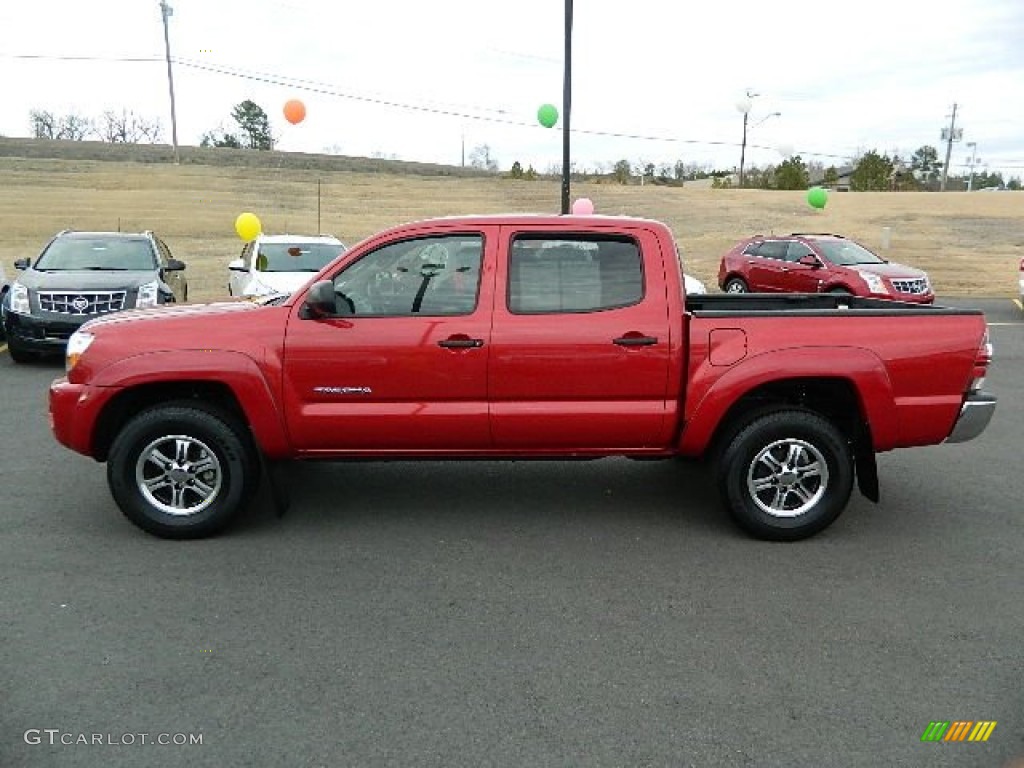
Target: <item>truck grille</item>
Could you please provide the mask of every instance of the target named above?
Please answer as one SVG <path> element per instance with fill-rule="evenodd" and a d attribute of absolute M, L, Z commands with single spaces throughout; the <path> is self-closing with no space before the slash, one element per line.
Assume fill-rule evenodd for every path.
<path fill-rule="evenodd" d="M 922 278 L 913 278 L 911 279 L 892 279 L 891 282 L 896 291 L 902 293 L 916 295 L 924 294 L 928 292 L 928 283 L 926 279 Z"/>
<path fill-rule="evenodd" d="M 124 308 L 126 291 L 110 291 L 108 292 L 78 292 L 72 293 L 42 292 L 38 294 L 41 311 L 77 316 L 96 315 L 119 311 Z"/>

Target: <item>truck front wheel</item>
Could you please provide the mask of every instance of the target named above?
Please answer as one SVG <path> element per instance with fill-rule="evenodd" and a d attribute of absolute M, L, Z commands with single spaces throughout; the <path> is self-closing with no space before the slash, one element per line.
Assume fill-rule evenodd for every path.
<path fill-rule="evenodd" d="M 815 413 L 801 410 L 785 410 L 761 416 L 744 427 L 735 435 L 722 454 L 718 469 L 719 489 L 724 502 L 737 524 L 751 535 L 761 539 L 790 541 L 806 538 L 819 532 L 836 520 L 848 503 L 854 480 L 853 456 L 848 442 L 834 425 Z"/>
<path fill-rule="evenodd" d="M 221 531 L 244 505 L 255 488 L 260 467 L 252 443 L 241 426 L 219 412 L 186 402 L 156 406 L 142 412 L 127 423 L 114 440 L 108 459 L 107 476 L 112 495 L 125 516 L 144 530 L 161 537 L 179 539 L 206 537 Z"/>

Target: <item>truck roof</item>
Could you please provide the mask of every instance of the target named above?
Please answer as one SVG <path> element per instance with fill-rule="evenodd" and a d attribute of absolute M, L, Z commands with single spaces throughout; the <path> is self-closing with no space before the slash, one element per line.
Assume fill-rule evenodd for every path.
<path fill-rule="evenodd" d="M 495 214 L 465 215 L 430 218 L 406 223 L 394 228 L 399 229 L 434 224 L 452 224 L 479 225 L 490 224 L 517 225 L 555 225 L 567 227 L 579 227 L 584 229 L 596 226 L 637 225 L 667 227 L 663 222 L 645 218 L 620 215 L 574 215 L 511 213 L 509 214 Z"/>

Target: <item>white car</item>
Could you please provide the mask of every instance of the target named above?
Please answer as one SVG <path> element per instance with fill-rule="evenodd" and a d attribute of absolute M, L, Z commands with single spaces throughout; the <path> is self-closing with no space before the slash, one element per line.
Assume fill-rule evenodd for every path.
<path fill-rule="evenodd" d="M 326 235 L 313 236 L 301 235 L 261 235 L 244 246 L 240 257 L 228 264 L 229 274 L 228 291 L 231 296 L 248 298 L 278 294 L 290 294 L 307 283 L 313 276 L 346 250 L 346 246 L 335 237 Z"/>
<path fill-rule="evenodd" d="M 1021 309 L 1024 310 L 1024 258 L 1022 258 L 1020 263 L 1019 284 L 1020 297 Z"/>
<path fill-rule="evenodd" d="M 706 294 L 707 290 L 705 284 L 698 279 L 693 277 L 688 274 L 684 273 L 684 281 L 685 291 L 687 295 L 700 294 Z"/>

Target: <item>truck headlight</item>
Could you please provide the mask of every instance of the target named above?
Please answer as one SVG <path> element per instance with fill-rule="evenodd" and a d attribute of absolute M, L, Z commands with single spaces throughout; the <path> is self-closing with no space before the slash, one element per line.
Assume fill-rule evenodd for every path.
<path fill-rule="evenodd" d="M 89 332 L 79 330 L 73 333 L 70 337 L 67 344 L 65 356 L 65 364 L 66 372 L 70 372 L 80 360 L 82 356 L 94 340 L 94 335 Z"/>
<path fill-rule="evenodd" d="M 142 308 L 155 307 L 158 303 L 158 294 L 159 286 L 158 282 L 154 280 L 139 287 L 136 302 L 136 308 Z"/>
<path fill-rule="evenodd" d="M 858 275 L 866 282 L 870 293 L 887 294 L 888 290 L 881 276 L 871 272 L 862 271 L 858 271 Z"/>
<path fill-rule="evenodd" d="M 25 315 L 30 314 L 29 295 L 27 287 L 15 281 L 11 286 L 10 291 L 10 297 L 9 310 L 13 313 Z"/>

